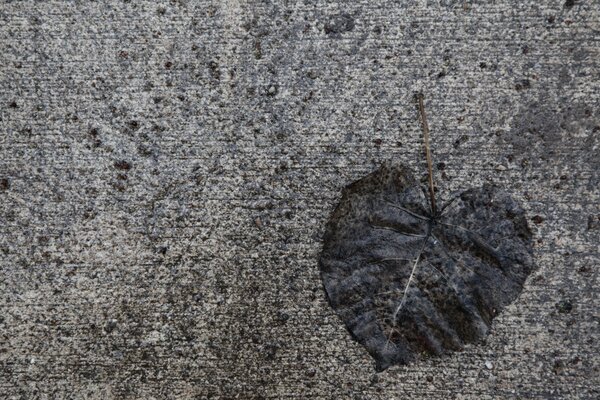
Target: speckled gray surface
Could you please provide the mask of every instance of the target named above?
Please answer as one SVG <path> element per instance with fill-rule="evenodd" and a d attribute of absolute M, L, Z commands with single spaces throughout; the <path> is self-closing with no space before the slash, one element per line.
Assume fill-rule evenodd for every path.
<path fill-rule="evenodd" d="M 600 4 L 596 1 L 486 2 L 440 1 L 310 1 L 296 2 L 196 1 L 44 2 L 2 0 L 0 6 L 0 398 L 86 398 L 257 398 L 590 399 L 598 397 L 600 369 L 599 300 L 600 185 Z M 419 124 L 412 96 L 416 90 L 425 92 L 439 190 L 449 193 L 490 182 L 502 186 L 524 205 L 534 230 L 537 271 L 529 278 L 520 297 L 497 318 L 485 345 L 467 347 L 463 352 L 375 374 L 370 356 L 352 339 L 325 299 L 317 264 L 325 224 L 344 186 L 392 159 L 425 173 Z"/>

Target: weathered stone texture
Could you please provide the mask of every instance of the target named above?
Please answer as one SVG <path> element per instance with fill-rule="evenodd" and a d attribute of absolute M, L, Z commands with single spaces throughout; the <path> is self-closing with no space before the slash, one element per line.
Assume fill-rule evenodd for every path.
<path fill-rule="evenodd" d="M 599 263 L 600 9 L 597 1 L 297 1 L 4 1 L 0 2 L 0 398 L 257 398 L 388 399 L 597 398 L 600 372 L 598 270 Z M 420 126 L 412 97 L 417 90 L 425 93 L 438 186 L 446 194 L 491 182 L 507 190 L 531 216 L 537 270 L 527 281 L 521 295 L 495 321 L 485 346 L 472 346 L 457 354 L 375 374 L 370 356 L 350 336 L 326 301 L 317 266 L 325 225 L 345 186 L 391 159 L 425 174 Z"/>

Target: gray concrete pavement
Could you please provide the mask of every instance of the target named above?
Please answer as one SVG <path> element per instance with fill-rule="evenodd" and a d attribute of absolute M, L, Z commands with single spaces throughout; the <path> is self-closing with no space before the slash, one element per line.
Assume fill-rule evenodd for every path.
<path fill-rule="evenodd" d="M 600 155 L 600 7 L 597 1 L 477 2 L 453 1 L 105 1 L 4 1 L 0 2 L 0 397 L 10 399 L 214 398 L 333 399 L 590 399 L 598 397 L 600 369 L 599 323 Z M 502 186 L 521 202 L 532 221 L 538 270 L 528 280 L 520 297 L 497 318 L 487 342 L 447 357 L 375 373 L 373 360 L 351 337 L 325 300 L 317 264 L 325 222 L 340 198 L 342 188 L 390 159 L 406 164 L 418 175 L 426 174 L 419 123 L 412 96 L 417 90 L 425 93 L 440 196 L 490 182 Z"/>

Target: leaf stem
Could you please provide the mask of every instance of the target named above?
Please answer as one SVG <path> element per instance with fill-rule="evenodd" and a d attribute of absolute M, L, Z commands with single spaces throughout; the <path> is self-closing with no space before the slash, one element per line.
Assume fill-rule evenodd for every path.
<path fill-rule="evenodd" d="M 418 105 L 421 119 L 424 137 L 426 156 L 428 171 L 429 190 L 432 214 L 436 216 L 436 206 L 434 188 L 433 178 L 432 161 L 429 143 L 429 129 L 427 121 L 426 116 L 425 110 L 423 102 L 424 96 L 419 92 L 416 96 L 418 101 Z"/>

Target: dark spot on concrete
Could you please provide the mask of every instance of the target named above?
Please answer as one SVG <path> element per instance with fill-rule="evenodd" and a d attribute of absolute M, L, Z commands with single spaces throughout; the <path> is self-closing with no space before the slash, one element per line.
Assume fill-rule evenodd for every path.
<path fill-rule="evenodd" d="M 110 333 L 114 331 L 117 326 L 117 321 L 113 319 L 114 320 L 109 320 L 105 325 L 104 330 L 106 333 Z"/>
<path fill-rule="evenodd" d="M 166 61 L 164 65 L 165 69 L 171 69 L 173 67 L 173 63 L 170 61 Z"/>
<path fill-rule="evenodd" d="M 279 347 L 275 344 L 265 344 L 264 349 L 265 359 L 271 361 L 275 360 Z"/>
<path fill-rule="evenodd" d="M 445 169 L 446 165 L 444 162 L 440 162 L 438 163 L 437 164 L 437 169 L 441 171 Z"/>
<path fill-rule="evenodd" d="M 7 191 L 10 187 L 10 181 L 7 179 L 9 178 L 0 178 L 0 191 Z"/>
<path fill-rule="evenodd" d="M 146 145 L 142 144 L 140 144 L 137 148 L 139 154 L 145 157 L 148 157 L 152 155 L 152 151 L 150 147 Z"/>
<path fill-rule="evenodd" d="M 384 141 L 380 138 L 377 138 L 373 140 L 373 143 L 377 146 L 381 146 L 383 142 Z"/>
<path fill-rule="evenodd" d="M 541 224 L 544 220 L 544 218 L 543 217 L 539 215 L 536 215 L 531 218 L 531 220 L 536 224 Z"/>
<path fill-rule="evenodd" d="M 125 171 L 127 171 L 131 169 L 132 165 L 128 162 L 124 160 L 119 160 L 114 163 L 114 167 L 117 169 Z"/>
<path fill-rule="evenodd" d="M 99 134 L 99 129 L 94 127 L 90 129 L 89 134 L 91 138 L 92 143 L 92 147 L 95 148 L 99 147 L 102 143 L 102 141 L 98 138 Z"/>
<path fill-rule="evenodd" d="M 281 311 L 280 310 L 277 314 L 277 320 L 280 325 L 285 325 L 288 321 L 290 319 L 290 315 L 288 313 Z"/>
<path fill-rule="evenodd" d="M 307 103 L 312 99 L 313 99 L 314 92 L 311 90 L 310 92 L 303 96 L 302 101 L 306 103 Z"/>
<path fill-rule="evenodd" d="M 529 79 L 522 79 L 515 84 L 515 89 L 518 91 L 529 89 L 531 86 Z"/>
<path fill-rule="evenodd" d="M 482 70 L 483 69 L 487 68 L 487 64 L 484 62 L 480 62 L 479 66 Z"/>
<path fill-rule="evenodd" d="M 324 28 L 324 32 L 328 35 L 334 36 L 338 36 L 343 33 L 348 32 L 353 30 L 355 26 L 354 18 L 347 13 L 342 13 L 332 17 L 329 21 L 325 23 Z"/>
<path fill-rule="evenodd" d="M 135 131 L 135 130 L 139 129 L 140 125 L 140 123 L 136 120 L 132 120 L 127 123 L 128 128 Z"/>
<path fill-rule="evenodd" d="M 116 178 L 119 180 L 127 180 L 128 178 L 126 174 L 118 173 L 120 174 L 117 174 Z"/>
<path fill-rule="evenodd" d="M 600 226 L 600 214 L 598 215 L 590 215 L 588 216 L 587 225 L 587 229 L 590 230 L 594 230 L 599 228 Z"/>
<path fill-rule="evenodd" d="M 194 173 L 192 177 L 192 181 L 197 185 L 201 185 L 204 183 L 205 179 L 204 177 L 201 173 L 197 172 L 195 173 Z"/>
<path fill-rule="evenodd" d="M 559 374 L 565 369 L 565 364 L 562 360 L 558 359 L 556 359 L 553 364 L 553 372 L 558 375 Z"/>
<path fill-rule="evenodd" d="M 564 146 L 571 141 L 583 142 L 581 147 L 591 149 L 600 145 L 600 135 L 589 134 L 599 122 L 598 118 L 593 116 L 588 117 L 585 112 L 591 108 L 588 104 L 565 101 L 561 106 L 535 102 L 525 106 L 513 119 L 512 126 L 509 132 L 504 132 L 498 139 L 511 145 L 511 152 L 520 158 L 528 159 L 527 163 L 537 166 L 550 160 L 563 164 L 568 164 L 576 157 L 581 162 L 588 164 L 594 170 L 600 168 L 600 160 L 591 152 L 586 152 L 581 155 L 575 153 L 573 146 Z"/>
<path fill-rule="evenodd" d="M 457 138 L 453 144 L 453 147 L 456 148 L 460 147 L 462 144 L 467 142 L 468 140 L 468 136 L 466 135 L 461 135 L 458 139 Z"/>
<path fill-rule="evenodd" d="M 554 15 L 549 15 L 551 16 L 548 16 L 546 20 L 549 24 L 553 24 L 555 22 L 556 18 Z"/>
<path fill-rule="evenodd" d="M 209 71 L 212 78 L 216 80 L 220 80 L 221 74 L 220 70 L 219 65 L 216 61 L 210 61 L 208 64 Z"/>
<path fill-rule="evenodd" d="M 11 101 L 8 106 L 9 108 L 13 108 L 14 109 L 18 108 L 18 105 L 16 101 Z"/>
<path fill-rule="evenodd" d="M 564 4 L 564 8 L 569 9 L 571 9 L 576 3 L 576 1 L 574 0 L 566 0 Z"/>
<path fill-rule="evenodd" d="M 559 313 L 570 313 L 573 309 L 574 308 L 572 303 L 571 300 L 562 300 L 555 305 Z"/>
<path fill-rule="evenodd" d="M 262 59 L 263 55 L 262 50 L 262 45 L 260 40 L 258 39 L 254 41 L 254 53 L 255 59 L 259 60 Z"/>
<path fill-rule="evenodd" d="M 122 59 L 127 59 L 129 57 L 129 53 L 127 51 L 123 50 L 121 50 L 118 54 L 118 56 Z"/>
<path fill-rule="evenodd" d="M 316 79 L 319 75 L 317 71 L 313 69 L 312 69 L 307 72 L 307 76 L 311 79 Z"/>
<path fill-rule="evenodd" d="M 578 270 L 579 273 L 586 275 L 592 272 L 592 270 L 590 266 L 588 265 L 583 265 L 585 266 L 581 266 Z"/>

